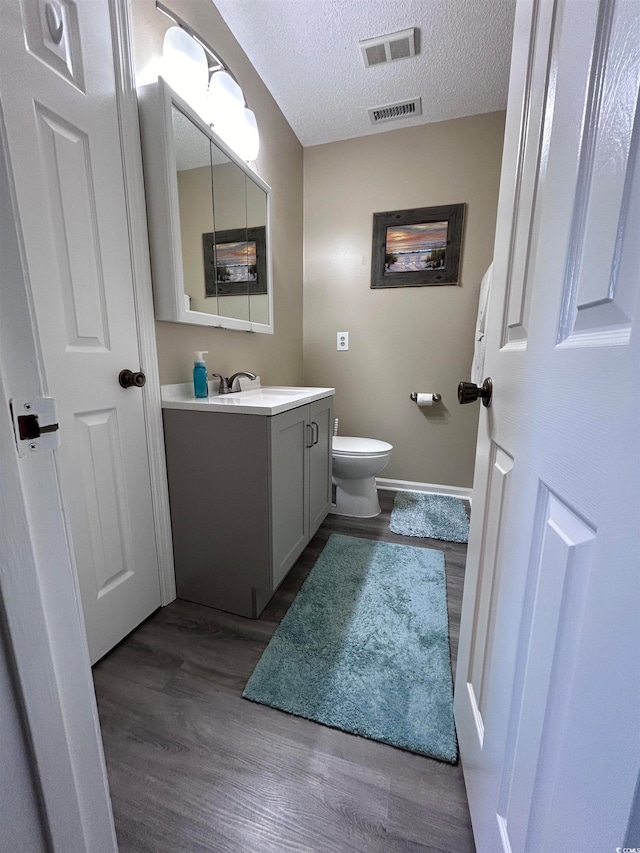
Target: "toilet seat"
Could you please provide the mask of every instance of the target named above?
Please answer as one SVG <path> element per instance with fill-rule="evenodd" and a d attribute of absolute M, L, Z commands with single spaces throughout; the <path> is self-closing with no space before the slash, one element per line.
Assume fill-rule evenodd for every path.
<path fill-rule="evenodd" d="M 361 456 L 380 457 L 390 453 L 393 449 L 392 445 L 386 442 L 378 440 L 359 437 L 341 436 L 334 436 L 332 440 L 332 452 L 333 456 L 346 457 L 356 457 Z"/>

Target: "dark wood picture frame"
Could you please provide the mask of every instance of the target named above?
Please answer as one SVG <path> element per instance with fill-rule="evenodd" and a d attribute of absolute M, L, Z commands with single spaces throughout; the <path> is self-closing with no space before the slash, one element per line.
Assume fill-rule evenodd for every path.
<path fill-rule="evenodd" d="M 266 226 L 250 227 L 205 233 L 202 234 L 205 282 L 205 295 L 211 297 L 219 296 L 267 294 L 266 233 Z M 256 248 L 256 276 L 255 280 L 233 282 L 229 281 L 218 281 L 217 272 L 215 245 L 242 242 L 255 242 Z"/>
<path fill-rule="evenodd" d="M 465 203 L 404 210 L 373 213 L 371 288 L 383 288 L 413 286 L 458 285 Z M 444 263 L 443 267 L 400 271 L 388 269 L 388 260 L 391 255 L 387 246 L 387 228 L 395 226 L 416 226 L 446 222 L 446 237 L 444 241 Z"/>

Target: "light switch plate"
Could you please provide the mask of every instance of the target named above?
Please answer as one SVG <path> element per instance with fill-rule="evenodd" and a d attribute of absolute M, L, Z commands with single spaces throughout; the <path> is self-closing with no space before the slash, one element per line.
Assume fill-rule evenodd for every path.
<path fill-rule="evenodd" d="M 344 351 L 349 350 L 349 332 L 337 332 L 337 351 Z"/>

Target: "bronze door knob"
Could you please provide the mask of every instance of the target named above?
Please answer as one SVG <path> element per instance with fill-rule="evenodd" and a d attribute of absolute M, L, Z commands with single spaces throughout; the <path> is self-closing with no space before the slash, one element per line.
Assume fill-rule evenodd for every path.
<path fill-rule="evenodd" d="M 475 402 L 479 397 L 485 407 L 489 407 L 491 404 L 492 393 L 493 387 L 491 378 L 487 377 L 484 381 L 482 386 L 480 387 L 473 383 L 467 382 L 460 382 L 458 386 L 458 400 L 460 404 Z"/>
<path fill-rule="evenodd" d="M 120 372 L 118 379 L 120 384 L 123 388 L 134 387 L 143 387 L 146 382 L 146 376 L 142 371 L 136 372 L 126 369 L 125 369 Z"/>

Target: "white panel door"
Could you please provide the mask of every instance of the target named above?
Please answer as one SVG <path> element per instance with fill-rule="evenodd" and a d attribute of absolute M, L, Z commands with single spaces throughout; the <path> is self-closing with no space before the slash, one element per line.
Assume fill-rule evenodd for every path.
<path fill-rule="evenodd" d="M 140 369 L 133 291 L 131 248 L 128 231 L 112 47 L 112 14 L 108 0 L 3 0 L 0 34 L 0 94 L 10 163 L 15 185 L 15 203 L 24 241 L 24 254 L 49 393 L 57 399 L 60 424 L 62 485 L 69 516 L 92 663 L 99 658 L 161 604 L 142 395 L 140 388 L 121 389 L 117 379 L 121 368 Z"/>
<path fill-rule="evenodd" d="M 640 605 L 640 409 L 636 386 L 640 360 L 640 165 L 638 155 L 640 128 L 640 3 L 635 0 L 519 0 L 517 14 L 487 340 L 485 374 L 494 380 L 493 404 L 481 414 L 455 697 L 456 720 L 476 842 L 479 853 L 580 851 L 586 853 L 640 845 L 640 839 L 626 836 L 640 756 L 640 673 L 637 628 Z"/>

